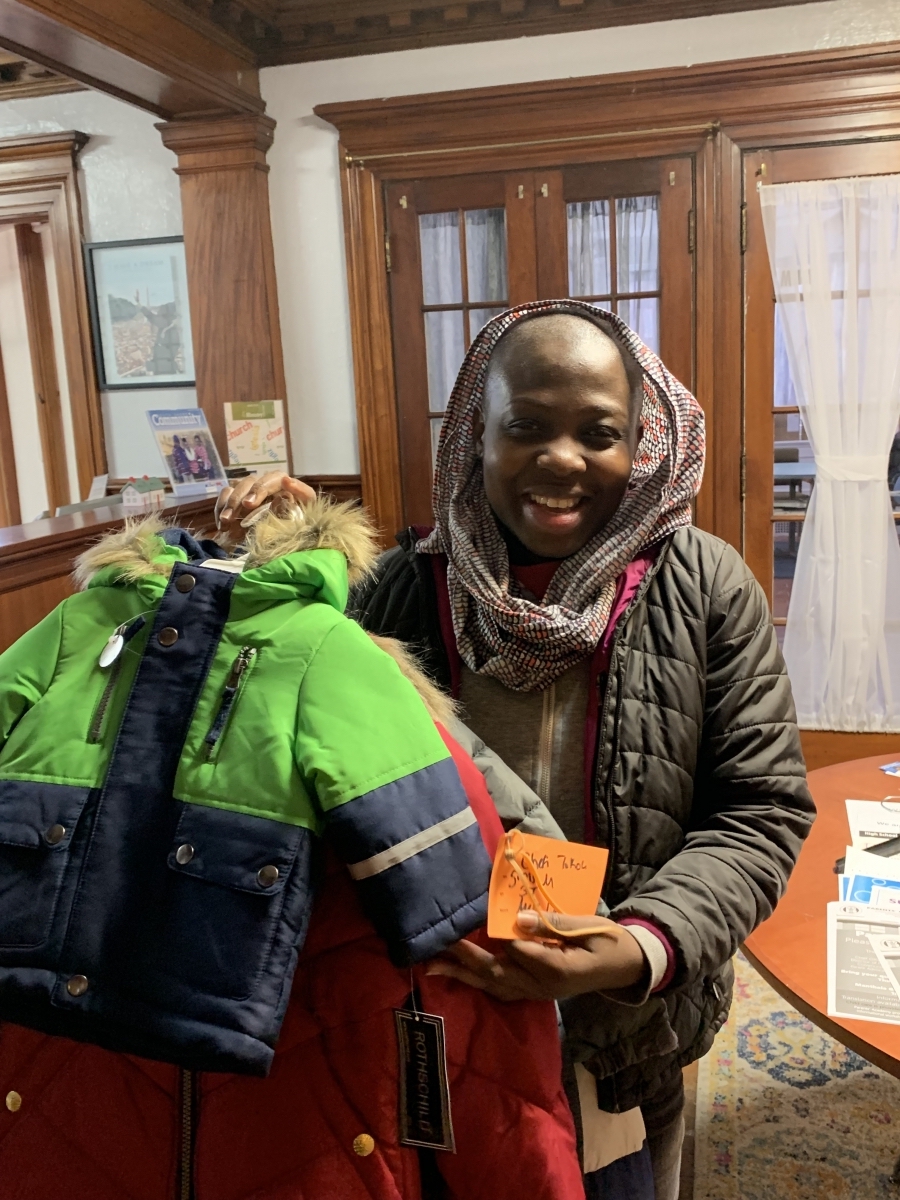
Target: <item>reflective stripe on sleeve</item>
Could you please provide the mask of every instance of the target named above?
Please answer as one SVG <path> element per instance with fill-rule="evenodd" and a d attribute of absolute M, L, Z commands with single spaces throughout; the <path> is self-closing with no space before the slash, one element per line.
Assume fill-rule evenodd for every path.
<path fill-rule="evenodd" d="M 454 815 L 390 847 L 367 859 L 348 866 L 351 877 L 355 880 L 366 879 L 381 873 L 398 864 L 470 827 L 477 822 L 477 817 L 471 808 L 467 807 Z"/>

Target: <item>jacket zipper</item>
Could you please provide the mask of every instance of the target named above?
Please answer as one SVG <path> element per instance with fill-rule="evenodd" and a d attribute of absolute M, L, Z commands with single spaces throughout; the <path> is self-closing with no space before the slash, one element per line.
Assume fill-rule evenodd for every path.
<path fill-rule="evenodd" d="M 121 653 L 111 666 L 109 676 L 100 699 L 95 710 L 88 733 L 87 740 L 89 744 L 96 744 L 100 742 L 105 716 L 111 699 L 116 687 L 122 669 L 123 657 Z"/>
<path fill-rule="evenodd" d="M 194 1200 L 193 1173 L 194 1167 L 195 1113 L 197 1101 L 195 1072 L 183 1068 L 180 1073 L 179 1085 L 180 1095 L 180 1138 L 177 1191 L 175 1200 Z"/>
<path fill-rule="evenodd" d="M 207 760 L 212 759 L 225 728 L 233 711 L 235 702 L 240 691 L 248 669 L 256 658 L 257 652 L 256 648 L 244 646 L 240 651 L 233 664 L 225 685 L 215 719 L 204 740 Z"/>
<path fill-rule="evenodd" d="M 541 730 L 538 753 L 537 792 L 546 805 L 549 801 L 552 766 L 552 757 L 555 721 L 555 680 L 543 693 Z"/>
<path fill-rule="evenodd" d="M 100 743 L 106 713 L 121 674 L 125 655 L 124 647 L 146 624 L 142 614 L 133 620 L 117 627 L 115 633 L 121 636 L 123 641 L 122 649 L 111 665 L 107 681 L 96 708 L 88 732 L 87 741 L 90 745 Z"/>

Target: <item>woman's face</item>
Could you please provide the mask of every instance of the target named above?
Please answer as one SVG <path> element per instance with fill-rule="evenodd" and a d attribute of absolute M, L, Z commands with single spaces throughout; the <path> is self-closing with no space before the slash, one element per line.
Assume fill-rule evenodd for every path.
<path fill-rule="evenodd" d="M 485 391 L 484 409 L 476 427 L 487 498 L 495 514 L 535 555 L 562 559 L 580 550 L 613 516 L 625 493 L 641 432 L 638 404 L 632 406 L 629 382 L 617 343 L 592 323 L 580 317 L 560 314 L 526 320 L 503 337 L 491 361 Z"/>

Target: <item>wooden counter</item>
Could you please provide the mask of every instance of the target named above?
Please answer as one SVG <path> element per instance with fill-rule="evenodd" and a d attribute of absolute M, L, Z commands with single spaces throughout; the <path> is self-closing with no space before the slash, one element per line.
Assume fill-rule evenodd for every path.
<path fill-rule="evenodd" d="M 5 649 L 52 610 L 59 602 L 74 591 L 71 576 L 75 559 L 104 533 L 123 524 L 122 506 L 117 505 L 0 529 L 0 651 Z M 197 535 L 207 534 L 214 529 L 213 511 L 215 496 L 189 501 L 168 500 L 164 511 L 167 519 L 190 528 Z"/>

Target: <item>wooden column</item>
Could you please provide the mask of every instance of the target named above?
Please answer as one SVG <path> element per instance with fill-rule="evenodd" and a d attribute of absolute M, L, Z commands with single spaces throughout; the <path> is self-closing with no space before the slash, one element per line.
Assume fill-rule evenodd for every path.
<path fill-rule="evenodd" d="M 275 122 L 262 114 L 173 121 L 158 125 L 164 144 L 178 155 L 176 173 L 180 176 L 185 246 L 198 399 L 225 462 L 226 458 L 223 403 L 280 399 L 286 401 L 269 207 L 266 153 L 272 142 Z"/>

